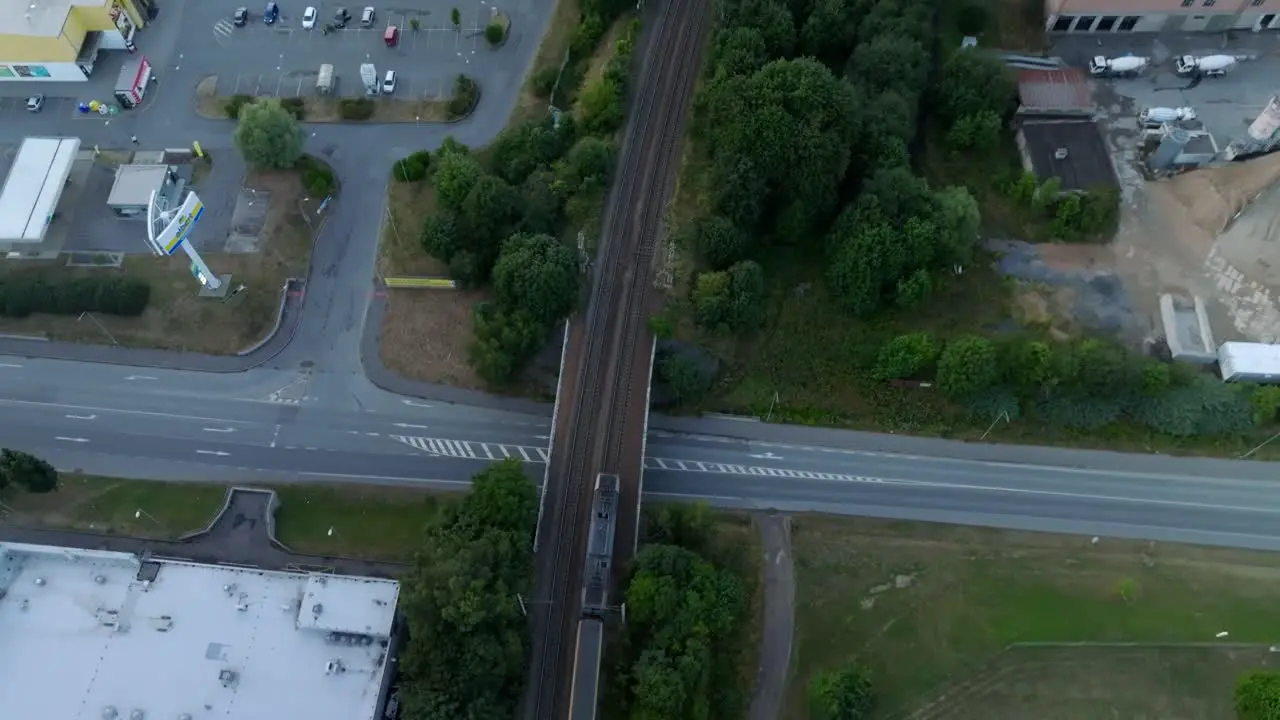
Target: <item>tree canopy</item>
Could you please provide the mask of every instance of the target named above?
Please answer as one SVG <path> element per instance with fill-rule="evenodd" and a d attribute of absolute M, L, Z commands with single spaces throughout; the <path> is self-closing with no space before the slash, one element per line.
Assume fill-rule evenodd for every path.
<path fill-rule="evenodd" d="M 294 167 L 302 156 L 305 136 L 297 119 L 276 99 L 260 99 L 240 107 L 234 138 L 237 147 L 248 164 L 261 168 L 286 169 Z"/>
<path fill-rule="evenodd" d="M 417 720 L 495 720 L 514 716 L 526 676 L 528 653 L 528 625 L 515 594 L 529 589 L 533 574 L 532 539 L 538 513 L 536 489 L 515 460 L 495 464 L 473 477 L 472 492 L 455 505 L 448 505 L 426 528 L 424 546 L 411 573 L 402 582 L 401 605 L 410 635 L 400 657 L 402 713 Z"/>
<path fill-rule="evenodd" d="M 0 453 L 0 489 L 10 485 L 15 485 L 23 488 L 32 493 L 46 493 L 56 489 L 58 482 L 58 474 L 55 468 L 45 460 L 25 452 L 4 448 Z"/>

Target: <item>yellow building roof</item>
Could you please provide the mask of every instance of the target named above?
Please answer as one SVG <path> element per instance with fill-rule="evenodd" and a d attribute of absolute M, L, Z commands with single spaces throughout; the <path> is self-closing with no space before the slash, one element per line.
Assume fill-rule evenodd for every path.
<path fill-rule="evenodd" d="M 72 6 L 100 7 L 104 5 L 104 0 L 0 0 L 0 17 L 5 18 L 3 32 L 7 34 L 46 37 L 59 37 Z"/>

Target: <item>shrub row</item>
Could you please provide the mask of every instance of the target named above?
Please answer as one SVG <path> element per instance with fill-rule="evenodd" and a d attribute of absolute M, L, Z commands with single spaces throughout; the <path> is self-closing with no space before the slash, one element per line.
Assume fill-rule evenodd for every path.
<path fill-rule="evenodd" d="M 331 168 L 325 163 L 310 155 L 303 154 L 295 166 L 301 175 L 302 182 L 310 194 L 320 198 L 331 195 L 337 190 L 337 180 Z"/>
<path fill-rule="evenodd" d="M 339 101 L 339 112 L 342 119 L 349 120 L 367 120 L 371 118 L 375 109 L 375 105 L 373 100 L 369 98 L 344 98 Z"/>
<path fill-rule="evenodd" d="M 395 180 L 402 182 L 417 182 L 424 179 L 430 166 L 431 152 L 423 150 L 415 152 L 403 158 L 397 162 L 393 170 Z"/>
<path fill-rule="evenodd" d="M 121 316 L 138 316 L 145 310 L 149 302 L 151 289 L 147 283 L 138 280 L 118 277 L 90 277 L 58 281 L 35 275 L 26 275 L 0 280 L 0 315 L 19 318 L 35 313 L 70 315 L 85 312 L 95 312 Z"/>

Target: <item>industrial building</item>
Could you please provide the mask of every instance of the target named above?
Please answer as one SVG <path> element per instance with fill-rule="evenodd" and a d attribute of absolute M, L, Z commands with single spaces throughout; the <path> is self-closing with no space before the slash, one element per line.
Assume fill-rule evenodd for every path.
<path fill-rule="evenodd" d="M 380 717 L 388 686 L 399 584 L 392 580 L 314 573 L 282 572 L 136 556 L 126 553 L 35 545 L 0 543 L 0 677 L 4 678 L 4 720 L 276 720 L 284 718 L 341 718 L 345 720 L 373 720 Z"/>
<path fill-rule="evenodd" d="M 134 0 L 0 0 L 0 15 L 6 18 L 0 37 L 0 81 L 84 81 L 92 71 L 99 52 L 105 50 L 131 51 L 137 30 L 145 25 L 150 6 Z"/>
<path fill-rule="evenodd" d="M 1153 32 L 1165 33 L 1184 32 L 1220 32 L 1228 30 L 1262 31 L 1280 29 L 1280 0 L 1045 0 L 1044 10 L 1048 31 L 1054 33 L 1114 33 Z"/>
<path fill-rule="evenodd" d="M 1118 186 L 1118 182 L 1109 150 L 1094 119 L 1095 108 L 1087 75 L 1079 68 L 1022 70 L 1018 73 L 1020 105 L 1015 117 L 1016 141 L 1026 169 L 1032 171 L 1042 181 L 1057 177 L 1063 191 L 1088 191 Z"/>
<path fill-rule="evenodd" d="M 0 252 L 17 257 L 38 257 L 57 256 L 58 248 L 45 248 L 46 233 L 53 219 L 74 165 L 80 158 L 80 140 L 76 138 L 25 138 L 20 146 L 0 193 Z"/>

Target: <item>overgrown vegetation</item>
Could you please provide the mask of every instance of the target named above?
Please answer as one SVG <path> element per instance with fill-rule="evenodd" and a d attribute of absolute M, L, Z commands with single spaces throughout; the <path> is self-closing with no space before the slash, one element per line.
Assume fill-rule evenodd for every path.
<path fill-rule="evenodd" d="M 10 486 L 20 487 L 31 493 L 47 493 L 56 489 L 58 484 L 58 473 L 52 465 L 43 459 L 27 453 L 6 448 L 0 451 L 0 490 Z"/>
<path fill-rule="evenodd" d="M 423 548 L 410 575 L 403 580 L 400 603 L 410 634 L 399 659 L 402 714 L 420 720 L 445 720 L 514 717 L 527 672 L 528 622 L 515 595 L 530 589 L 533 578 L 532 542 L 538 511 L 536 489 L 515 460 L 495 464 L 473 477 L 471 492 L 459 503 L 446 505 L 427 526 Z"/>
<path fill-rule="evenodd" d="M 374 99 L 363 97 L 355 98 L 341 98 L 339 101 L 339 114 L 342 119 L 356 121 L 368 120 L 373 116 L 375 109 Z"/>
<path fill-rule="evenodd" d="M 1235 706 L 1238 720 L 1280 720 L 1280 673 L 1272 671 L 1255 671 L 1240 678 L 1235 690 Z"/>
<path fill-rule="evenodd" d="M 480 90 L 477 82 L 473 78 L 459 73 L 454 80 L 452 93 L 447 106 L 448 115 L 450 120 L 462 118 L 470 114 L 478 102 Z"/>
<path fill-rule="evenodd" d="M 33 314 L 76 315 L 86 312 L 92 312 L 129 317 L 141 315 L 150 301 L 151 286 L 137 279 L 97 276 L 68 279 L 60 278 L 44 272 L 34 270 L 27 272 L 16 272 L 0 279 L 0 315 L 13 318 L 23 318 Z"/>
<path fill-rule="evenodd" d="M 725 537 L 705 506 L 666 505 L 646 512 L 646 541 L 634 559 L 625 594 L 627 618 L 617 652 L 613 659 L 615 680 L 608 716 L 641 720 L 675 718 L 731 719 L 744 716 L 749 693 L 740 674 L 752 592 L 755 584 L 744 548 L 733 543 L 737 540 Z"/>
<path fill-rule="evenodd" d="M 588 113 L 567 113 L 526 122 L 504 132 L 481 154 L 450 139 L 435 153 L 417 152 L 398 163 L 393 175 L 402 182 L 431 181 L 439 211 L 427 217 L 419 233 L 424 251 L 445 265 L 449 275 L 462 288 L 492 287 L 493 299 L 476 306 L 469 359 L 478 376 L 496 387 L 510 382 L 547 340 L 549 331 L 576 308 L 578 293 L 579 257 L 574 248 L 559 239 L 569 231 L 594 232 L 587 225 L 598 215 L 613 169 L 616 150 L 612 134 L 620 124 L 627 68 L 640 24 L 633 20 L 615 44 L 614 55 L 603 74 L 617 91 L 601 97 Z"/>

